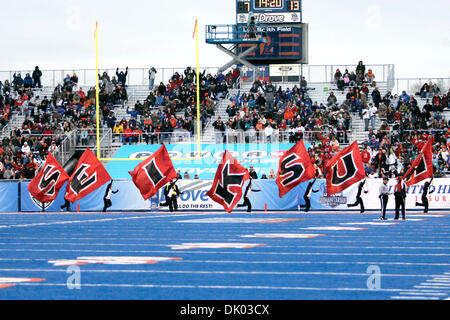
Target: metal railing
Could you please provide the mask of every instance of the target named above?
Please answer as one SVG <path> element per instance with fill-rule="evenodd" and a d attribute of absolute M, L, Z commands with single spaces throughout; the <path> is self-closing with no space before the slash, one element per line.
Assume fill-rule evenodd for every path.
<path fill-rule="evenodd" d="M 197 143 L 197 136 L 185 130 L 175 130 L 172 132 L 154 132 L 148 133 L 144 132 L 140 133 L 112 133 L 112 144 L 120 145 L 143 144 L 160 144 L 165 143 L 169 144 L 182 143 Z"/>
<path fill-rule="evenodd" d="M 259 24 L 252 29 L 246 26 L 234 25 L 236 24 L 230 25 L 232 24 L 224 25 L 221 24 L 217 25 L 205 25 L 206 42 L 214 44 L 230 43 L 263 42 L 268 42 L 263 37 L 266 32 L 265 30 L 267 27 Z"/>
<path fill-rule="evenodd" d="M 430 82 L 437 85 L 440 90 L 440 94 L 446 93 L 450 88 L 450 78 L 422 78 L 399 78 L 395 79 L 395 84 L 392 94 L 401 94 L 403 90 L 409 94 L 413 94 L 420 93 L 421 88 L 425 83 L 429 84 Z M 421 98 L 430 98 L 430 99 L 434 96 L 434 92 L 432 92 L 427 95 Z"/>
<path fill-rule="evenodd" d="M 96 80 L 96 70 L 95 69 L 76 69 L 42 70 L 41 85 L 45 87 L 56 87 L 60 82 L 62 85 L 64 78 L 68 75 L 72 76 L 75 72 L 78 79 L 78 85 L 85 89 L 84 87 L 95 86 Z M 151 66 L 144 68 L 129 68 L 128 71 L 126 86 L 149 86 L 149 76 L 148 72 Z M 171 68 L 155 68 L 157 71 L 154 83 L 156 87 L 161 82 L 167 84 L 171 77 L 177 72 L 181 75 L 184 75 L 184 71 L 187 67 L 175 67 Z M 12 84 L 14 73 L 20 73 L 23 80 L 27 72 L 28 73 L 32 74 L 33 70 L 26 70 L 9 71 L 0 71 L 0 79 L 3 83 L 6 79 Z M 114 75 L 117 81 L 116 68 L 100 68 L 100 77 L 105 71 L 111 79 Z M 200 67 L 200 71 L 206 70 L 206 74 L 216 75 L 218 67 Z M 125 72 L 125 67 L 119 69 L 119 74 L 121 71 Z"/>
<path fill-rule="evenodd" d="M 215 140 L 216 144 L 246 144 L 253 143 L 260 144 L 264 143 L 268 144 L 285 143 L 294 143 L 302 139 L 306 143 L 316 142 L 320 140 L 319 136 L 322 134 L 330 134 L 335 135 L 339 144 L 349 144 L 352 131 L 350 130 L 346 130 L 342 132 L 341 131 L 337 132 L 332 129 L 331 130 L 313 131 L 307 130 L 303 132 L 298 132 L 280 131 L 274 130 L 271 135 L 267 135 L 262 131 L 251 130 L 246 131 L 240 130 L 232 130 L 223 132 L 215 130 Z"/>
<path fill-rule="evenodd" d="M 356 70 L 356 65 L 352 64 L 328 65 L 303 65 L 297 64 L 295 65 L 289 65 L 290 71 L 286 73 L 286 77 L 297 76 L 304 76 L 308 82 L 327 83 L 332 83 L 337 67 L 343 72 L 347 69 L 351 72 Z M 42 86 L 55 87 L 58 83 L 62 83 L 67 74 L 71 76 L 75 73 L 78 77 L 78 83 L 80 87 L 94 86 L 96 81 L 96 69 L 59 69 L 55 70 L 49 69 L 43 69 L 42 72 L 41 82 Z M 376 77 L 375 81 L 387 82 L 394 81 L 395 73 L 395 66 L 392 64 L 366 64 L 366 70 L 371 68 Z M 149 86 L 149 67 L 142 68 L 128 68 L 127 86 Z M 184 71 L 187 67 L 175 67 L 167 68 L 154 68 L 157 70 L 156 77 L 154 82 L 155 86 L 162 82 L 166 84 L 177 71 L 180 75 L 184 75 Z M 32 74 L 33 70 L 22 69 L 13 71 L 0 71 L 0 81 L 8 80 L 12 84 L 14 73 L 20 73 L 23 79 L 27 73 Z M 117 80 L 116 68 L 99 68 L 101 76 L 105 71 L 112 80 L 113 75 Z M 206 70 L 206 74 L 216 75 L 219 67 L 200 67 L 200 71 Z M 125 71 L 125 67 L 121 67 L 118 72 Z"/>

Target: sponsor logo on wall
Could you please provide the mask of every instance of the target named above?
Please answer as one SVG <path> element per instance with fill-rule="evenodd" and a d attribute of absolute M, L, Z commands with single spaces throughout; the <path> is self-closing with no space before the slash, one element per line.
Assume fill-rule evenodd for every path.
<path fill-rule="evenodd" d="M 347 197 L 342 194 L 344 193 L 338 193 L 331 196 L 328 196 L 327 191 L 326 184 L 321 184 L 321 188 L 323 191 L 322 195 L 319 199 L 319 203 L 328 207 L 332 208 L 336 208 L 339 206 L 348 204 L 347 203 Z"/>

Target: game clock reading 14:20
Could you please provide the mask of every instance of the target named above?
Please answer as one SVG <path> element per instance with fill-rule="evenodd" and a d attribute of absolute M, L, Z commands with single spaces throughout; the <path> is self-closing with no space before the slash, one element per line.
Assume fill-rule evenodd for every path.
<path fill-rule="evenodd" d="M 282 8 L 283 6 L 283 0 L 255 0 L 255 8 Z"/>

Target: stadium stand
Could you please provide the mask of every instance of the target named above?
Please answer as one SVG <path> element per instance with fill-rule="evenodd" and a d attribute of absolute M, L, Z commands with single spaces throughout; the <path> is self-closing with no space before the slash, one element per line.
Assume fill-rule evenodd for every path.
<path fill-rule="evenodd" d="M 450 95 L 431 82 L 425 83 L 415 95 L 404 92 L 400 95 L 391 95 L 385 82 L 376 82 L 376 75 L 361 63 L 352 71 L 337 69 L 332 83 L 307 83 L 304 77 L 300 83 L 271 83 L 265 80 L 250 82 L 238 81 L 238 73 L 231 70 L 226 73 L 208 74 L 204 71 L 200 74 L 202 141 L 212 143 L 256 143 L 295 142 L 302 139 L 312 144 L 309 150 L 317 168 L 322 172 L 327 161 L 343 147 L 356 140 L 360 142 L 368 174 L 373 177 L 402 175 L 430 136 L 435 142 L 434 166 L 438 177 L 450 173 L 448 150 L 450 146 L 448 99 Z M 66 140 L 73 135 L 78 148 L 95 147 L 95 87 L 80 87 L 77 74 L 68 75 L 55 87 L 41 86 L 42 72 L 37 68 L 23 79 L 20 73 L 14 75 L 11 83 L 7 80 L 0 84 L 0 179 L 31 179 L 48 152 L 61 153 Z M 196 111 L 195 102 L 196 91 L 194 70 L 188 67 L 181 74 L 175 71 L 167 83 L 161 82 L 151 90 L 146 86 L 126 86 L 126 72 L 117 70 L 112 77 L 106 72 L 99 75 L 102 130 L 111 130 L 113 138 L 110 144 L 111 153 L 123 144 L 149 144 L 190 142 L 195 132 Z"/>

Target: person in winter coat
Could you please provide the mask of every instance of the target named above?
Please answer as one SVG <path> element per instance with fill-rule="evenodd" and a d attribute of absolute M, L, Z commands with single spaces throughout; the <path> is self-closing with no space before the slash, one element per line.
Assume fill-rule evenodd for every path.
<path fill-rule="evenodd" d="M 41 71 L 37 65 L 35 68 L 35 69 L 32 74 L 33 82 L 33 87 L 35 87 L 42 88 L 41 81 L 42 72 Z"/>
<path fill-rule="evenodd" d="M 32 88 L 33 86 L 33 80 L 30 75 L 31 74 L 27 73 L 23 81 L 23 84 L 24 88 Z"/>
<path fill-rule="evenodd" d="M 118 67 L 116 71 L 117 79 L 118 83 L 121 83 L 124 88 L 126 86 L 126 82 L 128 73 L 128 67 L 126 67 L 126 69 L 125 74 L 122 70 L 119 74 L 119 69 Z"/>

